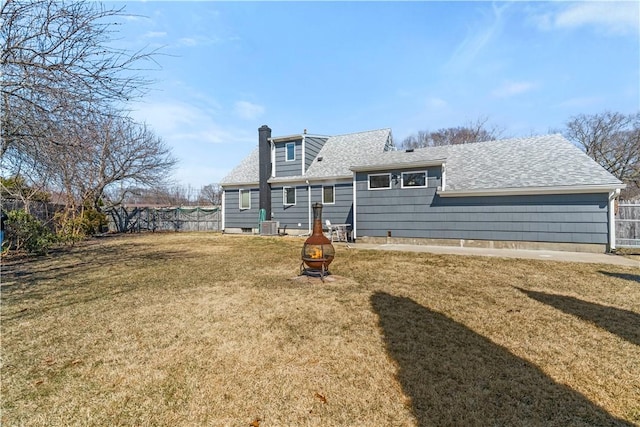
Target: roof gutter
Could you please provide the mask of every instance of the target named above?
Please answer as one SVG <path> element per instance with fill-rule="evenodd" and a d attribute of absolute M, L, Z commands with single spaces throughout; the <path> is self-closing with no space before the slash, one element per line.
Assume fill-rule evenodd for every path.
<path fill-rule="evenodd" d="M 619 190 L 627 186 L 624 184 L 605 184 L 601 185 L 558 186 L 544 187 L 529 187 L 507 188 L 484 189 L 470 190 L 441 190 L 436 193 L 441 197 L 465 197 L 488 196 L 530 195 L 563 194 L 604 193 Z"/>
<path fill-rule="evenodd" d="M 258 181 L 251 181 L 247 182 L 235 182 L 231 183 L 231 182 L 224 183 L 220 183 L 220 187 L 223 189 L 228 188 L 242 187 L 251 186 L 256 187 L 260 184 L 259 183 Z"/>
<path fill-rule="evenodd" d="M 307 184 L 307 182 L 313 182 L 342 181 L 340 180 L 349 181 L 353 180 L 353 174 L 345 175 L 322 177 L 302 177 L 298 176 L 294 177 L 284 177 L 272 178 L 268 180 L 269 183 L 274 184 L 284 183 L 289 184 Z M 229 182 L 220 184 L 221 188 L 227 188 L 245 187 L 249 186 L 256 187 L 260 183 L 257 181 L 252 181 L 248 182 Z"/>
<path fill-rule="evenodd" d="M 322 177 L 290 177 L 292 178 L 285 177 L 273 178 L 268 181 L 271 183 L 295 183 L 306 184 L 309 182 L 321 182 L 343 180 L 351 180 L 353 175 L 349 175 L 338 176 Z"/>
<path fill-rule="evenodd" d="M 304 136 L 301 134 L 294 134 L 296 135 L 292 135 L 277 137 L 273 137 L 269 138 L 269 141 L 276 143 L 290 141 L 294 141 L 302 139 Z"/>
<path fill-rule="evenodd" d="M 397 162 L 381 164 L 367 165 L 361 165 L 351 166 L 349 169 L 355 172 L 378 171 L 383 170 L 412 168 L 425 167 L 440 166 L 445 163 L 446 159 L 442 158 L 443 159 L 423 160 L 419 160 L 407 162 Z"/>

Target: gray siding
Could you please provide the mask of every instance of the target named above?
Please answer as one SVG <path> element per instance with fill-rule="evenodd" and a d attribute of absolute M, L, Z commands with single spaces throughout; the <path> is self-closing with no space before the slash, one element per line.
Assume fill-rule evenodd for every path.
<path fill-rule="evenodd" d="M 302 139 L 295 141 L 279 142 L 275 144 L 275 177 L 297 176 L 302 175 Z M 286 145 L 291 142 L 295 143 L 295 161 L 286 161 Z"/>
<path fill-rule="evenodd" d="M 309 228 L 309 211 L 307 185 L 300 186 L 290 185 L 296 188 L 296 205 L 284 205 L 283 200 L 283 190 L 284 186 L 272 186 L 272 220 L 280 222 L 280 228 L 286 228 L 288 230 L 302 230 L 307 231 Z"/>
<path fill-rule="evenodd" d="M 296 205 L 289 205 L 285 206 L 283 202 L 283 190 L 284 186 L 274 186 L 272 189 L 273 220 L 279 221 L 281 229 L 286 226 L 290 231 L 291 229 L 309 230 L 309 218 L 310 214 L 309 207 L 308 187 L 306 185 L 296 186 L 291 185 L 296 188 Z M 323 225 L 327 218 L 333 223 L 338 224 L 348 223 L 353 224 L 353 207 L 352 183 L 340 183 L 335 185 L 335 204 L 327 204 L 323 206 Z M 322 203 L 322 185 L 311 185 L 311 204 L 318 202 Z"/>
<path fill-rule="evenodd" d="M 326 137 L 313 137 L 305 136 L 305 173 L 321 149 L 328 138 Z"/>
<path fill-rule="evenodd" d="M 347 183 L 325 184 L 327 185 L 335 185 L 335 204 L 325 204 L 323 207 L 323 224 L 327 218 L 331 223 L 338 224 L 353 224 L 353 187 L 352 182 Z M 323 185 L 311 185 L 312 203 L 318 202 L 322 203 L 322 189 Z"/>
<path fill-rule="evenodd" d="M 225 189 L 225 228 L 258 228 L 259 214 L 259 188 L 251 188 L 251 209 L 240 210 L 239 205 L 239 189 Z"/>
<path fill-rule="evenodd" d="M 428 188 L 400 189 L 400 182 L 392 183 L 392 188 L 384 190 L 367 190 L 367 173 L 357 173 L 357 236 L 385 237 L 389 230 L 393 237 L 450 239 L 583 243 L 606 244 L 608 240 L 607 216 L 608 212 L 607 194 L 583 194 L 471 197 L 442 198 L 436 195 L 436 188 L 440 183 L 439 168 L 429 168 Z"/>

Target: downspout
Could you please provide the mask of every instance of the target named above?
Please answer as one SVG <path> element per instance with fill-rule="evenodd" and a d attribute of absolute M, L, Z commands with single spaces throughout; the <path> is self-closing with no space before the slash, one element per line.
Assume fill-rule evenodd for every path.
<path fill-rule="evenodd" d="M 306 180 L 308 195 L 308 231 L 310 235 L 312 232 L 312 215 L 311 192 L 311 188 L 310 184 L 308 180 Z"/>
<path fill-rule="evenodd" d="M 609 204 L 608 208 L 609 212 L 608 218 L 609 226 L 609 252 L 614 253 L 616 250 L 616 243 L 615 220 L 615 200 L 620 193 L 620 189 L 616 189 L 613 191 L 609 192 Z"/>
<path fill-rule="evenodd" d="M 221 202 L 222 206 L 221 211 L 222 218 L 221 223 L 221 230 L 218 230 L 224 232 L 225 226 L 225 199 L 226 189 L 225 191 L 223 187 L 223 190 L 221 198 Z"/>
<path fill-rule="evenodd" d="M 352 230 L 352 241 L 356 242 L 357 234 L 357 223 L 356 219 L 357 217 L 357 201 L 356 192 L 357 194 L 356 187 L 356 172 L 353 172 L 353 183 L 352 187 L 353 197 L 353 216 L 352 221 L 353 219 Z"/>
<path fill-rule="evenodd" d="M 446 191 L 446 163 L 443 162 L 441 166 L 441 190 L 442 192 Z"/>

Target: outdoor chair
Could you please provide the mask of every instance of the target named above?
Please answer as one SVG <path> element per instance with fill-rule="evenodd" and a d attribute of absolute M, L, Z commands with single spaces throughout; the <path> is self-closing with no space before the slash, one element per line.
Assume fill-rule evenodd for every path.
<path fill-rule="evenodd" d="M 334 236 L 338 239 L 337 231 L 336 228 L 332 227 L 330 220 L 326 219 L 328 220 L 325 220 L 326 227 L 328 232 L 328 236 L 327 236 L 331 241 L 332 243 L 334 240 Z"/>

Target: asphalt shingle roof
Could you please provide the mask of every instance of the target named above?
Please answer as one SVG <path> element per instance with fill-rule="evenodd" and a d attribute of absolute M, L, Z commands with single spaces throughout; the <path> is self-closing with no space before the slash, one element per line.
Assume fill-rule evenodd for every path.
<path fill-rule="evenodd" d="M 390 128 L 356 133 L 330 137 L 308 169 L 306 177 L 311 178 L 328 178 L 338 176 L 351 176 L 352 172 L 350 168 L 354 161 L 363 161 L 375 158 L 384 152 L 385 146 L 391 134 Z M 322 156 L 322 161 L 316 160 Z"/>
<path fill-rule="evenodd" d="M 491 141 L 466 144 L 416 149 L 412 152 L 400 151 L 383 151 L 390 134 L 389 128 L 371 131 L 330 137 L 318 155 L 323 161 L 314 160 L 305 176 L 286 178 L 291 179 L 299 178 L 316 179 L 350 176 L 353 170 L 375 170 L 390 166 L 412 165 L 422 163 L 446 163 L 446 190 L 466 191 L 481 190 L 596 185 L 621 186 L 621 182 L 583 152 L 559 134 Z M 223 184 L 258 182 L 258 153 L 256 149 L 224 179 Z"/>
<path fill-rule="evenodd" d="M 446 190 L 469 190 L 594 185 L 618 185 L 622 183 L 578 148 L 559 134 L 534 137 L 500 140 L 448 146 L 420 148 L 410 152 L 400 151 L 383 153 L 368 162 L 358 162 L 357 169 L 382 167 L 386 164 L 397 164 L 415 162 L 427 162 L 442 159 L 446 164 Z"/>
<path fill-rule="evenodd" d="M 259 148 L 255 147 L 253 151 L 238 164 L 221 182 L 222 185 L 229 184 L 238 184 L 259 183 Z"/>
<path fill-rule="evenodd" d="M 447 159 L 446 168 L 448 189 L 453 190 L 572 186 L 621 184 L 621 182 L 578 148 L 559 134 L 535 137 L 503 140 L 452 146 L 447 147 Z"/>
<path fill-rule="evenodd" d="M 315 159 L 309 167 L 305 175 L 284 177 L 279 179 L 285 180 L 306 179 L 318 179 L 352 175 L 350 168 L 354 158 L 367 159 L 383 152 L 391 133 L 391 129 L 380 129 L 329 137 Z M 257 146 L 251 153 L 222 180 L 222 185 L 257 183 L 259 179 L 259 167 L 258 162 L 259 152 Z M 321 157 L 322 161 L 317 160 Z"/>

